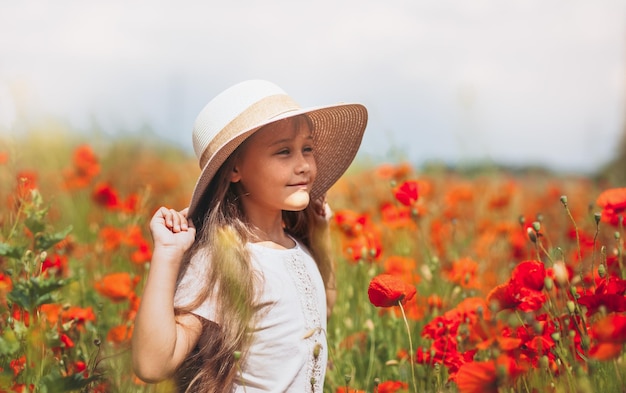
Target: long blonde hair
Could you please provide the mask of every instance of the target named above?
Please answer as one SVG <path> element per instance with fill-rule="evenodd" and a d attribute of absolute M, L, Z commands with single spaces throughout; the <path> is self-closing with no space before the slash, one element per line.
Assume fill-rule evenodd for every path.
<path fill-rule="evenodd" d="M 192 217 L 197 230 L 196 240 L 185 256 L 179 274 L 180 281 L 193 257 L 211 258 L 210 267 L 203 290 L 193 303 L 176 309 L 177 314 L 191 312 L 210 296 L 215 300 L 217 324 L 203 319 L 204 327 L 198 344 L 178 370 L 176 376 L 179 391 L 190 392 L 231 392 L 236 376 L 240 370 L 239 365 L 245 359 L 251 338 L 249 333 L 254 321 L 257 288 L 259 279 L 251 265 L 250 256 L 245 245 L 252 237 L 252 229 L 246 220 L 241 201 L 239 187 L 229 180 L 242 145 L 224 163 L 213 179 L 206 193 L 206 199 L 197 213 Z M 321 273 L 325 286 L 331 281 L 332 268 L 325 240 L 325 226 L 320 224 L 311 204 L 303 211 L 283 211 L 284 230 L 298 240 L 310 251 Z M 308 122 L 308 117 L 302 116 Z"/>

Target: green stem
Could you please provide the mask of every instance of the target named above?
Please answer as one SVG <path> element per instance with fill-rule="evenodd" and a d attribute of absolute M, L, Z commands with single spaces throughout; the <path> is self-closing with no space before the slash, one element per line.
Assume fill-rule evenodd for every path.
<path fill-rule="evenodd" d="M 409 365 L 410 363 L 412 381 L 415 393 L 417 393 L 417 386 L 415 373 L 414 362 L 414 356 L 413 347 L 410 329 L 407 318 L 403 307 L 401 301 L 397 301 L 401 311 L 407 332 L 409 343 Z"/>

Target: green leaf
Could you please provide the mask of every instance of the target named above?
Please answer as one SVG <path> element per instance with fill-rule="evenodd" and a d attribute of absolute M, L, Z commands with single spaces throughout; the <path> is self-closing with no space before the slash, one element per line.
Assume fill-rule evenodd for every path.
<path fill-rule="evenodd" d="M 7 329 L 0 338 L 0 355 L 5 356 L 10 356 L 18 351 L 20 347 L 20 344 L 16 336 L 14 331 L 10 329 Z"/>
<path fill-rule="evenodd" d="M 15 246 L 5 243 L 0 243 L 0 256 L 8 257 L 11 258 L 16 259 L 20 259 L 26 250 L 22 247 Z"/>
<path fill-rule="evenodd" d="M 40 276 L 38 277 L 32 277 L 28 280 L 15 283 L 14 284 L 12 291 L 7 294 L 7 299 L 28 311 L 31 312 L 37 307 L 41 305 L 56 302 L 52 293 L 66 285 L 67 280 L 51 278 L 44 278 Z"/>
<path fill-rule="evenodd" d="M 41 211 L 36 211 L 27 217 L 24 222 L 25 226 L 34 234 L 37 234 L 44 231 L 45 227 L 45 222 L 44 224 L 43 217 L 45 216 L 45 212 Z"/>
<path fill-rule="evenodd" d="M 37 250 L 42 251 L 46 250 L 51 247 L 58 243 L 67 237 L 67 236 L 73 229 L 71 225 L 61 231 L 53 234 L 45 234 L 45 233 L 40 236 L 36 238 L 36 243 L 35 245 Z"/>
<path fill-rule="evenodd" d="M 99 376 L 92 376 L 85 378 L 82 372 L 68 376 L 62 376 L 56 371 L 44 376 L 41 380 L 41 392 L 66 392 L 75 391 L 83 388 L 102 377 Z"/>

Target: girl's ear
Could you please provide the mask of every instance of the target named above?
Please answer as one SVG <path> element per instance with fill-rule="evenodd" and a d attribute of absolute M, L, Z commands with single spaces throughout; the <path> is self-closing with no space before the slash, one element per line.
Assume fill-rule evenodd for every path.
<path fill-rule="evenodd" d="M 236 165 L 235 167 L 233 167 L 230 177 L 230 181 L 233 183 L 236 183 L 240 181 L 241 180 L 241 176 L 237 167 Z"/>

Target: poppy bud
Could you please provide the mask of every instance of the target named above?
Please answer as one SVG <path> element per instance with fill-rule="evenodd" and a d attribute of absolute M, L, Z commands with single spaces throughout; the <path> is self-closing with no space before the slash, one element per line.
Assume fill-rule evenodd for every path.
<path fill-rule="evenodd" d="M 567 201 L 568 203 L 567 197 L 566 195 L 562 195 L 560 198 L 561 203 L 566 207 L 567 207 Z"/>
<path fill-rule="evenodd" d="M 541 225 L 540 221 L 534 221 L 532 225 L 533 229 L 537 232 L 540 232 L 541 226 Z"/>
<path fill-rule="evenodd" d="M 600 278 L 605 278 L 606 274 L 606 268 L 604 264 L 600 264 L 598 267 L 598 274 Z"/>
<path fill-rule="evenodd" d="M 572 315 L 575 311 L 576 307 L 575 308 L 575 303 L 573 301 L 569 300 L 568 302 L 567 300 L 567 308 L 568 310 Z"/>

